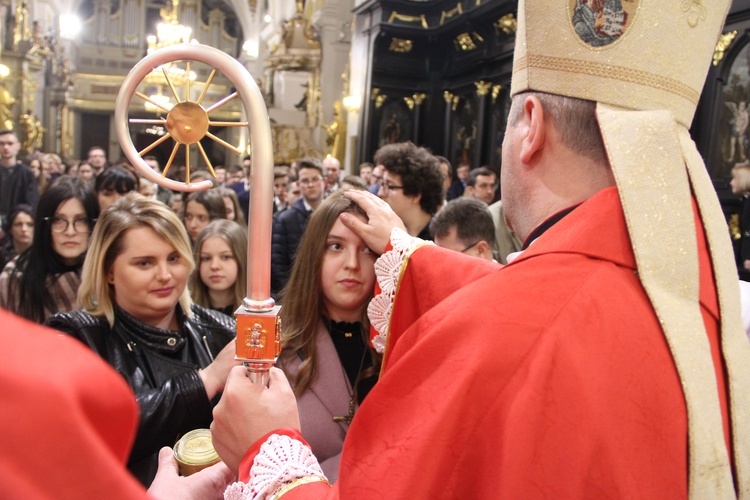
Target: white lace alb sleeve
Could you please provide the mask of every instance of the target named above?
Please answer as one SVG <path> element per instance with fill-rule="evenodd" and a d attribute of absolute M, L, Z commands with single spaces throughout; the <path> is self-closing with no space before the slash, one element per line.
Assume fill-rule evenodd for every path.
<path fill-rule="evenodd" d="M 372 299 L 368 307 L 368 316 L 377 333 L 372 340 L 372 344 L 378 353 L 383 353 L 385 349 L 393 306 L 403 265 L 409 255 L 422 245 L 434 243 L 408 235 L 405 231 L 395 227 L 391 232 L 390 239 L 392 249 L 386 252 L 375 261 L 375 272 L 381 292 Z"/>
<path fill-rule="evenodd" d="M 328 482 L 316 458 L 308 447 L 302 443 L 285 435 L 272 434 L 263 444 L 258 454 L 254 459 L 250 472 L 250 479 L 248 483 L 236 482 L 229 486 L 224 493 L 225 500 L 264 500 L 278 498 L 292 487 L 313 482 Z"/>

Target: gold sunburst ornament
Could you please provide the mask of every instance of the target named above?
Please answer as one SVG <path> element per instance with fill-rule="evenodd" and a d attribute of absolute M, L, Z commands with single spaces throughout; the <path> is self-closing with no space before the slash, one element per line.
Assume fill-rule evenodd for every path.
<path fill-rule="evenodd" d="M 200 141 L 206 136 L 238 155 L 242 154 L 241 150 L 209 132 L 209 126 L 238 127 L 247 127 L 248 122 L 234 122 L 212 121 L 209 115 L 237 97 L 236 91 L 207 108 L 202 107 L 202 103 L 210 85 L 216 73 L 216 69 L 212 70 L 197 100 L 190 101 L 190 88 L 191 82 L 190 78 L 185 79 L 184 90 L 185 99 L 181 98 L 166 69 L 162 68 L 163 73 L 176 104 L 172 105 L 152 99 L 140 91 L 136 91 L 135 95 L 168 114 L 165 118 L 153 119 L 129 119 L 129 123 L 137 124 L 161 125 L 167 129 L 167 133 L 137 153 L 142 157 L 159 145 L 170 139 L 174 139 L 175 143 L 171 154 L 162 172 L 162 177 L 166 177 L 182 144 L 185 148 L 186 179 L 190 179 L 190 155 L 191 145 L 195 144 L 212 176 L 216 176 L 214 169 Z M 186 61 L 186 74 L 190 74 L 191 61 Z"/>

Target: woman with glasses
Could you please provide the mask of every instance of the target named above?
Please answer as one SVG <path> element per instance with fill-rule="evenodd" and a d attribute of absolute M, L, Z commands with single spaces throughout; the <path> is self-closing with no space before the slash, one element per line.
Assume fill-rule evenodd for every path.
<path fill-rule="evenodd" d="M 28 249 L 7 264 L 0 275 L 0 306 L 32 321 L 43 323 L 48 317 L 57 312 L 77 309 L 77 294 L 81 281 L 81 269 L 89 243 L 90 234 L 99 213 L 99 208 L 95 194 L 76 178 L 64 176 L 53 183 L 41 196 L 35 217 L 33 243 Z"/>
<path fill-rule="evenodd" d="M 185 229 L 177 216 L 161 202 L 131 192 L 102 213 L 93 233 L 91 248 L 84 263 L 79 298 L 81 310 L 56 314 L 47 321 L 47 325 L 75 337 L 96 352 L 123 376 L 133 390 L 140 409 L 139 426 L 127 467 L 144 484 L 149 486 L 155 475 L 160 447 L 173 445 L 181 435 L 198 428 L 206 428 L 211 424 L 213 407 L 222 392 L 229 370 L 238 364 L 234 359 L 234 320 L 224 315 L 193 304 L 186 284 L 194 265 L 190 245 Z"/>

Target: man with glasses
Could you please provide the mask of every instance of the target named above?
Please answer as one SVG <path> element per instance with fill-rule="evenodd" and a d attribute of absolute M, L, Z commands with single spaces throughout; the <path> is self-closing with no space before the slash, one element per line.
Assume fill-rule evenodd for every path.
<path fill-rule="evenodd" d="M 495 236 L 493 220 L 486 204 L 480 200 L 463 197 L 448 202 L 432 220 L 430 224 L 430 231 L 436 245 L 465 254 L 489 260 L 493 260 L 493 247 Z"/>
<path fill-rule="evenodd" d="M 99 175 L 107 166 L 107 159 L 105 151 L 102 147 L 94 146 L 89 149 L 88 154 L 87 160 L 89 164 L 92 168 L 95 176 Z"/>
<path fill-rule="evenodd" d="M 403 222 L 409 235 L 427 240 L 431 239 L 429 231 L 430 220 L 443 203 L 443 177 L 436 158 L 428 151 L 409 142 L 385 145 L 376 152 L 375 163 L 384 167 L 383 180 L 377 195 L 386 201 Z"/>
<path fill-rule="evenodd" d="M 271 289 L 273 294 L 277 294 L 286 284 L 297 248 L 308 219 L 313 210 L 319 206 L 322 200 L 325 186 L 323 168 L 319 160 L 310 158 L 297 161 L 299 174 L 298 181 L 301 191 L 301 197 L 294 202 L 289 208 L 280 213 L 273 223 L 272 240 Z"/>
<path fill-rule="evenodd" d="M 1 130 L 0 135 L 0 221 L 9 214 L 10 210 L 18 204 L 25 203 L 36 209 L 39 199 L 37 183 L 33 173 L 26 165 L 18 161 L 17 156 L 20 150 L 21 145 L 13 130 Z M 2 236 L 2 230 L 0 230 L 0 236 Z"/>

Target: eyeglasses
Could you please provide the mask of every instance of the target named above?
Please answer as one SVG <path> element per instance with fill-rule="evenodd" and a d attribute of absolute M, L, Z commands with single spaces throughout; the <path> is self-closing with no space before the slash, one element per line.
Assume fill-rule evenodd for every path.
<path fill-rule="evenodd" d="M 462 251 L 461 249 L 461 253 L 464 253 L 476 246 L 479 242 L 481 240 L 479 240 L 477 241 L 463 249 Z"/>
<path fill-rule="evenodd" d="M 381 185 L 381 188 L 385 194 L 392 190 L 396 190 L 403 189 L 403 186 L 387 184 L 385 183 Z"/>
<path fill-rule="evenodd" d="M 298 181 L 300 185 L 305 186 L 316 184 L 322 181 L 322 177 L 313 177 L 315 178 L 307 179 L 301 179 Z"/>
<path fill-rule="evenodd" d="M 59 233 L 66 232 L 71 222 L 75 231 L 81 233 L 90 231 L 92 224 L 96 222 L 96 219 L 82 218 L 77 218 L 70 222 L 67 218 L 56 217 L 45 217 L 44 221 L 51 224 L 50 225 L 52 232 Z"/>

